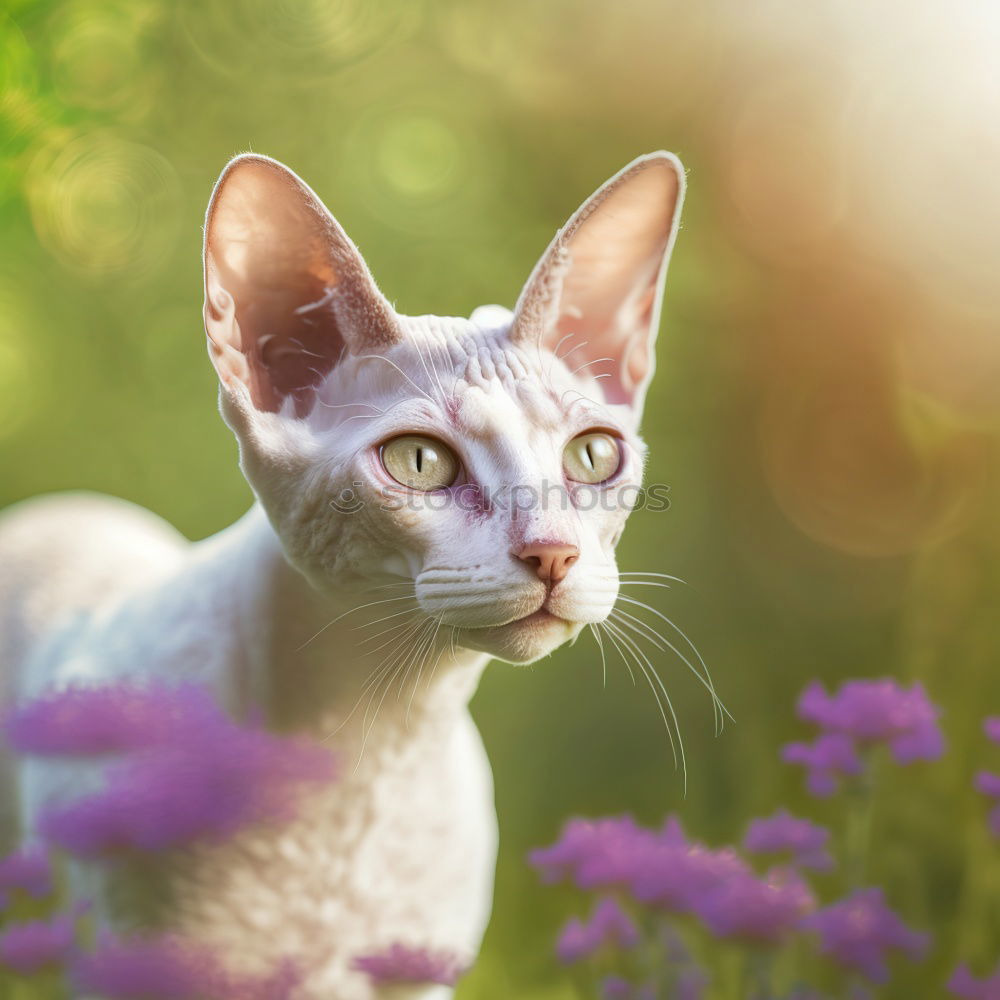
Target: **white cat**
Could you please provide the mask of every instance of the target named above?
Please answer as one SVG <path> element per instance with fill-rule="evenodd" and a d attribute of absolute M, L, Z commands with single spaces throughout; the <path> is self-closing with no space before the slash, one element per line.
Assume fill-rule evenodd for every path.
<path fill-rule="evenodd" d="M 621 488 L 640 484 L 644 450 L 636 429 L 652 369 L 663 278 L 678 226 L 685 177 L 675 156 L 661 152 L 640 157 L 600 188 L 559 232 L 530 277 L 514 311 L 484 306 L 468 319 L 400 316 L 379 293 L 358 251 L 313 192 L 281 163 L 253 154 L 235 158 L 220 177 L 208 210 L 205 235 L 206 324 L 224 418 L 237 437 L 242 469 L 258 500 L 246 517 L 218 535 L 192 545 L 155 516 L 117 499 L 77 494 L 46 497 L 16 506 L 0 519 L 0 656 L 8 703 L 57 685 L 144 676 L 204 681 L 235 714 L 260 708 L 271 727 L 328 739 L 344 763 L 339 781 L 308 800 L 299 819 L 280 834 L 258 832 L 166 859 L 170 927 L 214 949 L 234 970 L 266 970 L 288 956 L 307 972 L 303 998 L 363 1000 L 376 994 L 350 960 L 400 942 L 475 956 L 490 912 L 497 834 L 489 766 L 466 707 L 487 661 L 532 662 L 609 615 L 619 592 L 614 550 L 629 511 Z M 41 804 L 76 794 L 90 764 L 38 760 L 10 770 L 10 828 L 29 838 Z M 103 919 L 127 926 L 134 917 L 86 868 L 76 870 L 77 891 L 96 896 Z"/>

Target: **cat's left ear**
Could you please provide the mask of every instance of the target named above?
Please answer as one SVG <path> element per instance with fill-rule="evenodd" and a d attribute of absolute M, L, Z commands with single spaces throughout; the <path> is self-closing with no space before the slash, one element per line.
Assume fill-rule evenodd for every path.
<path fill-rule="evenodd" d="M 289 402 L 298 417 L 310 412 L 315 388 L 346 352 L 379 351 L 402 338 L 398 317 L 377 288 L 360 253 L 314 192 L 288 168 L 271 158 L 246 153 L 231 160 L 218 180 L 208 209 L 205 231 L 205 322 L 211 357 L 224 387 L 231 389 L 241 383 L 257 410 L 277 412 Z"/>
<path fill-rule="evenodd" d="M 657 152 L 636 159 L 596 191 L 561 229 L 535 268 L 518 301 L 510 335 L 512 340 L 539 343 L 562 354 L 570 351 L 571 369 L 592 362 L 590 373 L 603 376 L 600 381 L 607 402 L 632 406 L 637 418 L 654 369 L 654 351 L 665 273 L 678 228 L 685 185 L 684 169 L 674 154 Z"/>

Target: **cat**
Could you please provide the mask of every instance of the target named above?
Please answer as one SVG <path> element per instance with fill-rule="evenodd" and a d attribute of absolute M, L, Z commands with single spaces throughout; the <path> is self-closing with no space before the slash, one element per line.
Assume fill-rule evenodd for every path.
<path fill-rule="evenodd" d="M 351 960 L 401 942 L 474 958 L 490 914 L 497 834 L 490 767 L 467 707 L 488 660 L 531 663 L 608 617 L 619 593 L 615 549 L 631 507 L 614 499 L 640 484 L 645 451 L 637 430 L 653 366 L 664 275 L 678 229 L 686 177 L 676 156 L 658 151 L 635 160 L 596 191 L 559 231 L 530 276 L 514 309 L 482 306 L 468 319 L 399 315 L 377 288 L 357 249 L 313 191 L 287 167 L 262 155 L 239 155 L 226 166 L 211 196 L 204 236 L 205 316 L 209 353 L 219 377 L 221 414 L 238 442 L 240 466 L 257 500 L 241 521 L 194 545 L 152 514 L 116 498 L 70 493 L 26 501 L 0 517 L 0 660 L 6 704 L 61 686 L 139 677 L 202 682 L 236 716 L 260 711 L 270 727 L 327 741 L 343 762 L 339 780 L 309 797 L 297 819 L 279 832 L 254 832 L 166 859 L 170 928 L 211 947 L 235 970 L 263 972 L 288 957 L 305 973 L 301 996 L 307 1000 L 367 1000 L 377 994 Z M 4 761 L 8 836 L 32 838 L 41 805 L 73 796 L 86 762 Z M 125 927 L 138 919 L 82 866 L 73 884 L 93 897 L 98 918 Z M 451 994 L 444 986 L 408 993 L 423 999 Z"/>

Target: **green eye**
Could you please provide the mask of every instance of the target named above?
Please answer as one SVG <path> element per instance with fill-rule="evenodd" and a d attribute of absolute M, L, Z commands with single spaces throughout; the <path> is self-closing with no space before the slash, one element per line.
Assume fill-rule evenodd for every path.
<path fill-rule="evenodd" d="M 599 484 L 612 477 L 619 469 L 621 462 L 621 451 L 618 439 L 610 434 L 602 432 L 588 432 L 575 438 L 568 443 L 564 451 L 563 460 L 564 473 L 570 480 L 588 484 Z"/>
<path fill-rule="evenodd" d="M 446 488 L 455 482 L 459 469 L 459 462 L 453 452 L 441 442 L 431 438 L 417 435 L 405 435 L 391 440 L 383 445 L 381 451 L 381 461 L 387 473 L 400 484 L 414 490 L 431 491 Z"/>

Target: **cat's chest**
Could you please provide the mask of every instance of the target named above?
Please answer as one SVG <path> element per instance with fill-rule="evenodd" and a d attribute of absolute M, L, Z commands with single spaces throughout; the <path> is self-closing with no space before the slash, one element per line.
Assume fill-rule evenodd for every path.
<path fill-rule="evenodd" d="M 403 746 L 367 747 L 359 767 L 346 760 L 339 781 L 308 795 L 295 821 L 279 829 L 243 834 L 227 844 L 201 848 L 177 859 L 164 887 L 172 924 L 188 937 L 208 943 L 235 965 L 261 971 L 287 957 L 306 968 L 317 992 L 335 988 L 345 997 L 365 987 L 350 969 L 351 959 L 398 943 L 473 954 L 488 916 L 496 842 L 490 775 L 472 722 L 466 718 L 447 741 L 413 741 Z"/>

